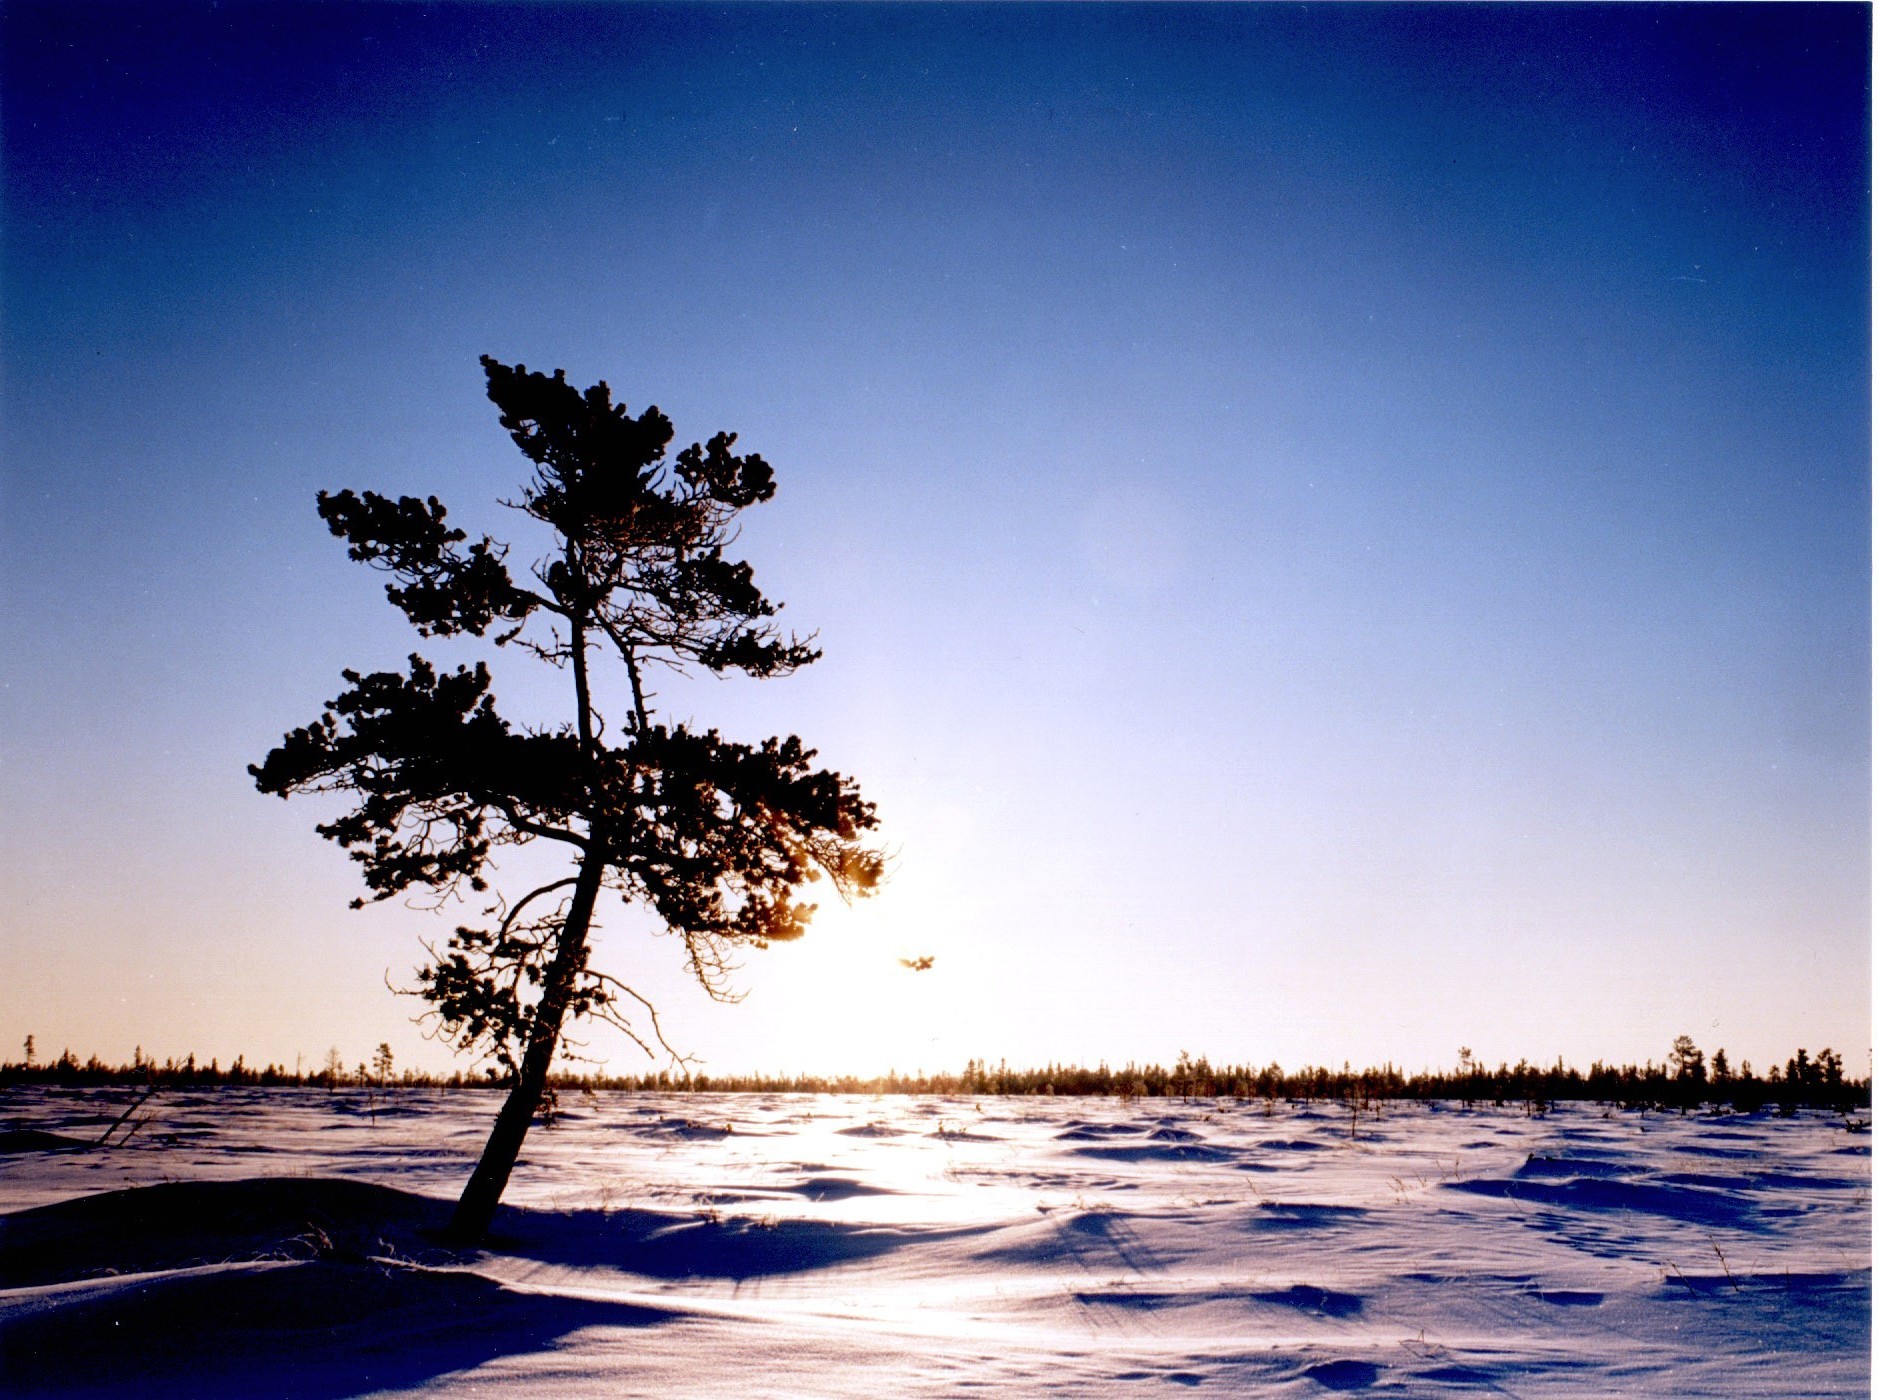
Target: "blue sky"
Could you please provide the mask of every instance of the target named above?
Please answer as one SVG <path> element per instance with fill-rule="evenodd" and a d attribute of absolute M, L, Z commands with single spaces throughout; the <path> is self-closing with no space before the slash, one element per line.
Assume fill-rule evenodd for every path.
<path fill-rule="evenodd" d="M 394 664 L 414 641 L 312 513 L 321 487 L 438 494 L 467 525 L 504 535 L 523 466 L 481 394 L 479 353 L 608 382 L 634 407 L 657 402 L 688 442 L 727 426 L 777 466 L 781 494 L 751 517 L 743 545 L 827 658 L 782 683 L 671 682 L 661 703 L 737 734 L 798 731 L 878 800 L 896 871 L 888 892 L 749 962 L 744 1005 L 717 1009 L 684 986 L 676 951 L 618 913 L 603 951 L 664 1005 L 673 1035 L 719 1069 L 953 1068 L 967 1057 L 1449 1062 L 1462 1043 L 1488 1058 L 1659 1058 L 1679 1031 L 1758 1062 L 1830 1042 L 1864 1069 L 1870 1029 L 1870 476 L 1868 11 L 1861 6 L 656 6 L 23 4 L 6 8 L 1 105 L 5 682 L 0 852 L 9 891 L 0 1035 L 88 1052 L 359 1058 L 385 1038 L 405 1061 L 446 1062 L 387 991 L 449 921 L 403 908 L 350 914 L 351 869 L 310 831 L 318 811 L 256 796 L 243 768 L 339 689 L 338 669 Z M 505 658 L 504 704 L 547 721 L 562 698 Z M 589 1051 L 624 1069 L 632 1053 L 598 1033 Z"/>

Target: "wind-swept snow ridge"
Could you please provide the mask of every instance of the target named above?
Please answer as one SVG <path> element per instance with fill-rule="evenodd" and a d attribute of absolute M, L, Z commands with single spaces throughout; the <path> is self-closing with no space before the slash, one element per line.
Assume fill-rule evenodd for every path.
<path fill-rule="evenodd" d="M 0 1096 L 0 1125 L 19 1146 L 0 1157 L 0 1393 L 23 1395 L 877 1396 L 1186 1394 L 1831 1397 L 1869 1394 L 1871 1139 L 1828 1114 L 1675 1117 L 1571 1105 L 1536 1118 L 1517 1110 L 1397 1104 L 1354 1116 L 1342 1105 L 736 1096 L 585 1096 L 534 1136 L 487 1249 L 448 1251 L 434 1235 L 479 1146 L 492 1099 L 474 1092 L 177 1091 L 157 1098 L 128 1146 L 82 1150 L 122 1109 L 122 1092 L 26 1089 Z"/>

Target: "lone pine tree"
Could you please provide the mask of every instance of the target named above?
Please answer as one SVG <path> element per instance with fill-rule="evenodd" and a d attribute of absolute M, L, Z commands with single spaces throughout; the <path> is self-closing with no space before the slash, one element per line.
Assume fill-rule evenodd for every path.
<path fill-rule="evenodd" d="M 312 724 L 292 731 L 250 772 L 263 793 L 348 793 L 352 810 L 315 828 L 358 861 L 373 902 L 412 890 L 490 892 L 482 927 L 461 926 L 418 974 L 420 994 L 457 1048 L 493 1058 L 511 1088 L 451 1223 L 452 1234 L 471 1241 L 486 1233 L 544 1092 L 564 1024 L 583 1015 L 614 1023 L 646 1048 L 663 1040 L 653 1007 L 622 981 L 588 965 L 596 906 L 607 889 L 644 908 L 682 941 L 690 973 L 720 998 L 735 950 L 801 937 L 815 906 L 796 902 L 799 887 L 826 875 L 844 898 L 872 891 L 882 874 L 881 856 L 862 839 L 877 821 L 850 778 L 811 766 L 815 754 L 794 736 L 749 745 L 654 718 L 649 666 L 778 677 L 818 658 L 814 647 L 781 632 L 748 564 L 726 557 L 738 512 L 774 496 L 773 470 L 759 455 L 734 455 L 735 435 L 722 433 L 666 459 L 674 428 L 655 407 L 633 418 L 603 382 L 581 393 L 564 380 L 482 358 L 489 393 L 504 427 L 535 469 L 513 507 L 546 529 L 545 552 L 522 582 L 509 572 L 508 546 L 452 528 L 438 499 L 320 492 L 318 512 L 355 559 L 391 574 L 385 593 L 425 638 L 468 635 L 519 648 L 568 676 L 570 719 L 553 729 L 512 724 L 498 712 L 484 662 L 446 672 L 413 654 L 405 671 L 343 672 L 347 687 Z M 536 844 L 566 853 L 557 877 L 523 891 L 491 891 L 491 855 L 500 848 Z"/>

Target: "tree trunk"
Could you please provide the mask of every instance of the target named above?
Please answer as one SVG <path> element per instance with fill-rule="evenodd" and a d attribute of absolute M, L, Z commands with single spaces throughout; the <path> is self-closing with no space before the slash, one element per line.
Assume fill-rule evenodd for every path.
<path fill-rule="evenodd" d="M 585 856 L 553 959 L 548 971 L 533 1030 L 511 1091 L 498 1116 L 479 1163 L 465 1187 L 448 1228 L 450 1239 L 465 1244 L 479 1243 L 486 1235 L 542 1097 L 576 976 L 583 965 L 587 937 L 606 862 L 596 850 Z"/>

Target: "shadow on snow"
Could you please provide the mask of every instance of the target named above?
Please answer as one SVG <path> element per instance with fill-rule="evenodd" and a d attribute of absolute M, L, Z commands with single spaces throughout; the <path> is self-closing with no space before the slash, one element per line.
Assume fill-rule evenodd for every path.
<path fill-rule="evenodd" d="M 411 1385 L 506 1355 L 543 1350 L 581 1327 L 654 1325 L 674 1315 L 656 1308 L 514 1290 L 462 1268 L 497 1253 L 568 1266 L 604 1266 L 658 1278 L 742 1279 L 818 1269 L 881 1256 L 913 1241 L 960 1233 L 900 1230 L 830 1222 L 687 1219 L 643 1211 L 561 1213 L 504 1207 L 485 1252 L 449 1250 L 438 1242 L 450 1203 L 382 1186 L 335 1179 L 261 1178 L 239 1181 L 170 1183 L 79 1198 L 0 1217 L 0 1287 L 16 1291 L 0 1305 L 0 1369 L 8 1395 L 277 1396 L 314 1400 Z M 844 1181 L 805 1182 L 839 1194 Z"/>

